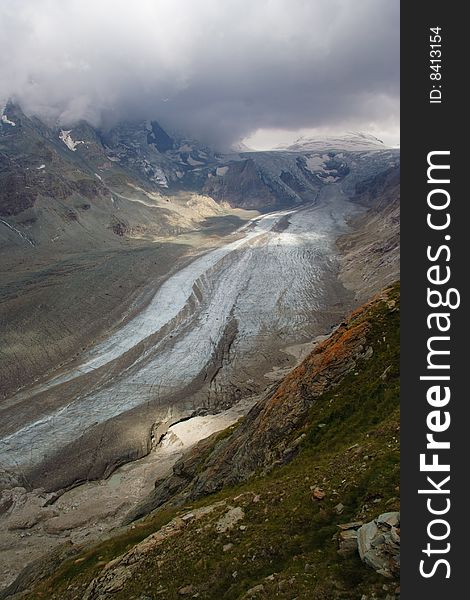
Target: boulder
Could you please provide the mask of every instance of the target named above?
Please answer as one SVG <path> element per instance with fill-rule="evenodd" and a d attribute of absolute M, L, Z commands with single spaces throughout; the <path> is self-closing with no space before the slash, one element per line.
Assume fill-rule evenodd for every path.
<path fill-rule="evenodd" d="M 223 533 L 233 528 L 238 522 L 244 518 L 245 514 L 241 507 L 229 507 L 229 510 L 217 521 L 216 525 L 216 529 L 218 533 Z"/>
<path fill-rule="evenodd" d="M 322 500 L 324 499 L 326 495 L 324 491 L 320 488 L 315 486 L 312 492 L 312 498 L 316 500 Z"/>
<path fill-rule="evenodd" d="M 339 544 L 338 554 L 342 556 L 347 556 L 353 554 L 357 551 L 358 547 L 358 539 L 357 530 L 349 529 L 340 532 L 338 536 Z"/>
<path fill-rule="evenodd" d="M 264 592 L 265 587 L 261 584 L 259 584 L 248 590 L 245 595 L 245 598 L 250 598 Z"/>
<path fill-rule="evenodd" d="M 395 577 L 399 575 L 400 561 L 400 532 L 399 528 L 400 516 L 399 512 L 389 512 L 381 515 L 375 519 L 361 526 L 357 531 L 357 545 L 359 554 L 362 561 L 378 573 L 386 577 Z M 340 532 L 340 540 L 342 534 L 344 535 L 348 530 Z"/>
<path fill-rule="evenodd" d="M 379 525 L 384 524 L 388 525 L 391 527 L 397 527 L 398 524 L 399 526 L 400 518 L 400 513 L 396 512 L 388 512 L 380 515 L 376 520 Z"/>
<path fill-rule="evenodd" d="M 180 596 L 184 596 L 188 595 L 193 594 L 194 590 L 194 586 L 192 585 L 188 585 L 183 587 L 178 590 L 178 593 Z"/>

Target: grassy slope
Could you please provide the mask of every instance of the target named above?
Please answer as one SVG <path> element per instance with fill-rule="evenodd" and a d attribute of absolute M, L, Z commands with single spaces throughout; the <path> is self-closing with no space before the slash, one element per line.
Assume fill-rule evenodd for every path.
<path fill-rule="evenodd" d="M 385 301 L 356 316 L 356 320 L 368 319 L 367 344 L 373 347 L 373 357 L 362 360 L 340 385 L 322 395 L 312 407 L 307 422 L 296 434 L 306 433 L 300 451 L 292 462 L 235 488 L 228 489 L 179 509 L 161 509 L 114 538 L 85 551 L 62 565 L 54 575 L 40 583 L 28 598 L 81 598 L 87 583 L 102 570 L 103 566 L 173 518 L 197 507 L 225 500 L 228 506 L 243 506 L 246 518 L 228 533 L 216 533 L 215 521 L 226 508 L 218 508 L 204 520 L 187 525 L 180 534 L 166 540 L 153 551 L 148 553 L 136 573 L 122 590 L 111 595 L 117 600 L 129 600 L 133 598 L 182 598 L 178 590 L 191 584 L 194 588 L 188 596 L 214 600 L 242 598 L 248 589 L 261 583 L 264 589 L 255 594 L 255 598 L 316 599 L 359 599 L 374 592 L 381 598 L 396 587 L 396 582 L 386 580 L 362 564 L 357 556 L 342 558 L 337 553 L 337 541 L 332 539 L 337 530 L 337 524 L 359 519 L 369 520 L 382 512 L 399 509 L 399 289 L 394 287 Z M 321 501 L 313 499 L 311 488 L 321 487 L 327 496 Z M 346 507 L 340 516 L 334 508 L 339 502 Z M 223 546 L 230 543 L 234 546 L 224 552 Z"/>

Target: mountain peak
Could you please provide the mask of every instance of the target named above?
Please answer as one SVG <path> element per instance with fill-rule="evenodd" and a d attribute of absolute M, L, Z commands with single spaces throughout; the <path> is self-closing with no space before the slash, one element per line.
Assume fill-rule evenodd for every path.
<path fill-rule="evenodd" d="M 165 152 L 173 149 L 174 145 L 174 141 L 168 134 L 160 125 L 157 121 L 150 121 L 151 129 L 147 137 L 148 143 L 154 144 L 159 152 Z"/>

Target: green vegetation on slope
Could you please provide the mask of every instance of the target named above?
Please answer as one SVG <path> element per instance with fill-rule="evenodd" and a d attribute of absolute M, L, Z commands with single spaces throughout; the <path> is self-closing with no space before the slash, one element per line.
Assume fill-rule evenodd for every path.
<path fill-rule="evenodd" d="M 296 433 L 296 438 L 304 433 L 298 454 L 290 463 L 273 469 L 268 475 L 260 475 L 235 488 L 227 489 L 181 508 L 162 508 L 117 536 L 83 552 L 62 565 L 53 575 L 40 583 L 27 598 L 68 599 L 83 598 L 84 591 L 92 579 L 98 576 L 109 561 L 117 557 L 173 519 L 180 527 L 177 534 L 169 536 L 140 556 L 138 566 L 121 586 L 117 585 L 111 595 L 93 595 L 89 598 L 112 598 L 116 600 L 197 598 L 211 600 L 233 600 L 241 598 L 326 599 L 359 600 L 362 596 L 382 598 L 396 590 L 397 582 L 385 579 L 361 563 L 357 555 L 342 557 L 337 552 L 338 544 L 335 538 L 339 524 L 358 520 L 367 521 L 383 512 L 399 509 L 399 291 L 396 286 L 387 295 L 384 300 L 353 316 L 348 327 L 367 320 L 366 348 L 371 347 L 339 384 L 316 399 L 304 424 Z M 230 507 L 241 507 L 244 516 L 230 529 L 221 532 L 216 525 Z M 182 521 L 177 518 L 201 507 L 215 505 L 211 513 L 200 519 Z"/>

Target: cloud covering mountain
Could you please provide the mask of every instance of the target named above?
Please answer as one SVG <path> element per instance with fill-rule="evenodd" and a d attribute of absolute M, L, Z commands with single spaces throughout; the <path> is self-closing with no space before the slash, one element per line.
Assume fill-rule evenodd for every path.
<path fill-rule="evenodd" d="M 167 127 L 183 130 L 210 143 L 224 147 L 261 129 L 344 128 L 364 129 L 397 127 L 399 95 L 399 3 L 394 0 L 255 0 L 203 0 L 199 2 L 162 0 L 3 0 L 0 6 L 0 100 L 16 99 L 27 113 L 65 125 L 84 119 L 103 126 L 124 118 L 156 118 Z"/>

